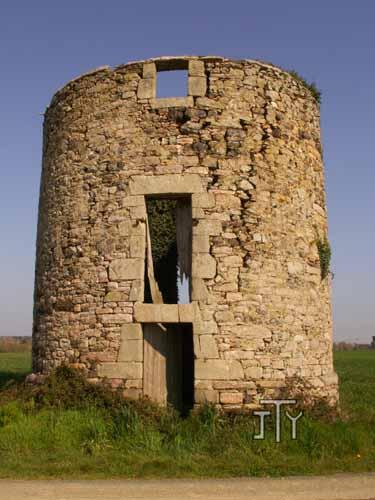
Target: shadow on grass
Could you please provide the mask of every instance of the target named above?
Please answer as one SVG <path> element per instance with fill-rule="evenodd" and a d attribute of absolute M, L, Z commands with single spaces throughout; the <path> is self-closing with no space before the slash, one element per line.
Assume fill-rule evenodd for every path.
<path fill-rule="evenodd" d="M 27 374 L 31 372 L 31 354 L 28 350 L 27 352 L 7 353 L 0 353 L 0 390 L 10 385 L 14 382 L 20 382 L 24 380 Z"/>
<path fill-rule="evenodd" d="M 27 371 L 23 373 L 19 373 L 15 374 L 14 372 L 6 371 L 0 371 L 0 390 L 10 386 L 11 384 L 19 382 L 22 382 L 25 378 L 29 371 Z"/>

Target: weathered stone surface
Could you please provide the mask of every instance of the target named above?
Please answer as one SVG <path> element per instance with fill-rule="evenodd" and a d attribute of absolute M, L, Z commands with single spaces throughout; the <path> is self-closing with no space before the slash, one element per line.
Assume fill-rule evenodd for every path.
<path fill-rule="evenodd" d="M 234 323 L 235 319 L 234 320 L 234 315 L 230 310 L 227 310 L 223 311 L 218 311 L 215 315 L 215 320 L 216 320 L 218 324 L 223 323 Z"/>
<path fill-rule="evenodd" d="M 196 332 L 197 333 L 205 335 L 210 334 L 217 333 L 218 331 L 218 326 L 216 322 L 214 321 L 196 321 L 194 324 L 194 328 Z"/>
<path fill-rule="evenodd" d="M 143 64 L 143 77 L 144 79 L 151 78 L 156 78 L 156 67 L 155 63 L 147 63 Z"/>
<path fill-rule="evenodd" d="M 119 223 L 118 227 L 119 233 L 122 236 L 127 236 L 131 234 L 132 230 L 132 225 L 130 220 L 126 220 Z"/>
<path fill-rule="evenodd" d="M 178 107 L 193 107 L 194 105 L 193 97 L 189 96 L 187 97 L 181 97 L 161 98 L 153 99 L 151 102 L 151 107 L 155 109 L 161 108 Z"/>
<path fill-rule="evenodd" d="M 162 194 L 185 193 L 197 193 L 203 191 L 203 184 L 199 174 L 188 174 L 181 176 L 182 175 L 164 174 L 166 175 L 154 176 L 134 176 L 131 180 L 129 185 L 130 191 L 134 194 Z"/>
<path fill-rule="evenodd" d="M 325 384 L 327 385 L 331 385 L 336 386 L 338 383 L 338 375 L 334 372 L 333 371 L 329 374 L 321 377 Z"/>
<path fill-rule="evenodd" d="M 138 81 L 139 82 L 137 94 L 137 95 L 139 99 L 151 99 L 155 98 L 156 94 L 156 83 L 155 79 L 149 78 Z"/>
<path fill-rule="evenodd" d="M 215 340 L 214 336 L 210 335 L 201 335 L 199 336 L 200 340 L 200 349 L 201 355 L 203 358 L 210 359 L 214 359 L 219 358 L 219 354 L 216 340 Z"/>
<path fill-rule="evenodd" d="M 212 390 L 208 390 L 196 389 L 195 392 L 195 399 L 196 403 L 201 404 L 205 404 L 210 403 L 214 404 L 218 403 L 219 399 L 219 395 L 218 391 Z"/>
<path fill-rule="evenodd" d="M 205 74 L 205 69 L 204 62 L 199 60 L 190 60 L 189 63 L 188 68 L 188 72 L 189 76 L 204 76 Z"/>
<path fill-rule="evenodd" d="M 130 238 L 130 254 L 132 258 L 141 258 L 142 260 L 145 258 L 146 238 L 142 235 L 131 235 Z"/>
<path fill-rule="evenodd" d="M 288 262 L 287 265 L 288 270 L 289 274 L 297 274 L 302 272 L 303 270 L 303 266 L 301 262 L 296 261 L 294 262 Z"/>
<path fill-rule="evenodd" d="M 254 380 L 258 380 L 262 377 L 263 373 L 263 368 L 253 366 L 255 367 L 251 367 L 245 368 L 245 375 L 246 379 Z"/>
<path fill-rule="evenodd" d="M 130 378 L 133 379 L 142 379 L 143 365 L 141 362 L 118 362 L 116 363 L 105 363 L 99 364 L 97 369 L 99 377 L 113 378 L 126 379 Z"/>
<path fill-rule="evenodd" d="M 207 299 L 208 295 L 207 287 L 206 286 L 203 279 L 201 278 L 197 278 L 193 277 L 192 280 L 192 299 L 195 300 L 203 300 Z"/>
<path fill-rule="evenodd" d="M 213 382 L 213 388 L 217 390 L 230 390 L 235 389 L 241 391 L 255 391 L 256 393 L 256 386 L 255 382 L 251 381 L 243 380 L 238 381 L 234 380 L 229 380 L 231 381 L 217 381 Z"/>
<path fill-rule="evenodd" d="M 141 324 L 133 323 L 131 324 L 127 324 L 122 326 L 121 329 L 121 343 L 125 340 L 142 340 L 143 336 L 142 332 L 142 328 Z"/>
<path fill-rule="evenodd" d="M 190 78 L 189 76 L 188 87 L 188 94 L 192 96 L 203 96 L 206 94 L 207 88 L 207 81 L 205 76 L 191 76 Z"/>
<path fill-rule="evenodd" d="M 132 321 L 132 316 L 131 314 L 123 313 L 118 313 L 114 314 L 104 314 L 100 316 L 99 317 L 100 321 L 105 325 L 118 324 L 127 323 Z"/>
<path fill-rule="evenodd" d="M 120 280 L 141 279 L 143 278 L 144 270 L 144 260 L 139 258 L 131 258 L 127 259 L 116 259 L 112 261 L 109 267 L 109 279 L 115 281 Z"/>
<path fill-rule="evenodd" d="M 131 301 L 138 302 L 143 300 L 144 296 L 144 281 L 142 280 L 133 280 L 132 282 L 131 289 L 129 295 L 129 300 Z"/>
<path fill-rule="evenodd" d="M 276 388 L 281 388 L 285 386 L 285 381 L 281 380 L 260 380 L 258 383 L 259 386 L 265 388 L 269 388 L 273 389 Z"/>
<path fill-rule="evenodd" d="M 193 254 L 196 253 L 209 253 L 210 247 L 209 239 L 209 235 L 207 234 L 198 234 L 193 238 L 192 247 Z"/>
<path fill-rule="evenodd" d="M 108 292 L 104 298 L 104 302 L 121 302 L 126 300 L 127 296 L 127 295 L 122 292 L 115 290 L 113 291 Z"/>
<path fill-rule="evenodd" d="M 143 323 L 179 323 L 179 306 L 176 304 L 150 304 L 136 303 L 134 310 L 134 316 L 136 321 Z"/>
<path fill-rule="evenodd" d="M 197 379 L 217 380 L 221 380 L 242 379 L 244 374 L 243 375 L 243 370 L 240 362 L 235 360 L 225 361 L 227 360 L 206 360 L 198 359 L 195 363 L 195 375 Z"/>
<path fill-rule="evenodd" d="M 194 304 L 189 303 L 191 304 L 179 304 L 178 306 L 179 322 L 186 323 L 193 323 L 193 322 L 195 318 L 195 313 Z"/>
<path fill-rule="evenodd" d="M 192 196 L 192 207 L 197 208 L 213 208 L 215 205 L 215 196 L 211 193 L 193 193 Z"/>
<path fill-rule="evenodd" d="M 123 339 L 122 337 L 121 341 L 120 348 L 118 356 L 118 362 L 137 361 L 143 362 L 143 340 L 137 340 Z"/>
<path fill-rule="evenodd" d="M 248 338 L 271 338 L 272 334 L 271 330 L 265 326 L 259 325 L 254 325 L 248 324 L 250 325 L 234 325 L 232 328 L 233 332 L 238 336 L 242 336 Z"/>
<path fill-rule="evenodd" d="M 146 217 L 146 209 L 145 204 L 137 206 L 131 207 L 130 208 L 130 215 L 131 219 L 135 220 L 138 219 L 145 219 Z"/>
<path fill-rule="evenodd" d="M 243 395 L 242 393 L 232 392 L 221 392 L 220 395 L 220 403 L 225 404 L 233 404 L 235 405 L 242 404 L 243 400 Z"/>
<path fill-rule="evenodd" d="M 130 195 L 122 199 L 122 203 L 124 207 L 129 207 L 144 206 L 145 204 L 145 200 L 143 196 L 139 195 Z"/>
<path fill-rule="evenodd" d="M 194 350 L 197 367 L 195 389 L 208 392 L 196 396 L 196 402 L 206 399 L 229 408 L 256 406 L 262 396 L 277 395 L 280 385 L 296 378 L 308 387 L 308 396 L 337 401 L 337 379 L 332 366 L 332 332 L 329 277 L 322 280 L 316 240 L 327 235 L 324 181 L 319 128 L 319 110 L 309 90 L 285 71 L 256 61 L 190 57 L 150 60 L 86 75 L 58 91 L 45 115 L 44 130 L 45 141 L 39 221 L 36 274 L 33 371 L 46 373 L 65 362 L 85 369 L 93 381 L 109 373 L 114 387 L 125 380 L 129 390 L 142 391 L 142 361 L 114 362 L 118 359 L 141 359 L 142 326 L 134 322 L 192 322 Z M 148 195 L 192 196 L 192 305 L 133 304 L 144 302 L 146 224 L 145 200 Z M 189 69 L 189 88 L 194 97 L 155 99 L 156 70 Z"/>
<path fill-rule="evenodd" d="M 202 278 L 214 278 L 216 274 L 216 262 L 215 258 L 208 254 L 196 254 L 193 259 L 192 272 L 193 277 Z"/>
<path fill-rule="evenodd" d="M 200 220 L 198 224 L 197 225 L 193 227 L 193 235 L 197 235 L 201 234 L 206 235 L 220 235 L 222 232 L 222 225 L 220 221 L 218 220 Z"/>

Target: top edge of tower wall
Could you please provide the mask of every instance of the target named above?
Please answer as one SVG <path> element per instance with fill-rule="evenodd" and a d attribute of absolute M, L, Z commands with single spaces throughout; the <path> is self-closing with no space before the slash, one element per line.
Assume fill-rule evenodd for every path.
<path fill-rule="evenodd" d="M 46 108 L 46 112 L 58 101 L 60 97 L 63 97 L 65 92 L 73 90 L 75 85 L 85 79 L 100 76 L 104 78 L 118 74 L 122 74 L 130 71 L 135 72 L 141 76 L 144 63 L 155 63 L 158 71 L 163 71 L 185 69 L 188 62 L 192 60 L 199 60 L 205 63 L 216 63 L 231 64 L 235 66 L 254 65 L 269 71 L 276 76 L 283 76 L 289 79 L 301 92 L 305 98 L 311 100 L 319 111 L 319 104 L 316 100 L 311 92 L 303 82 L 303 79 L 299 80 L 291 75 L 291 70 L 287 70 L 268 62 L 252 59 L 234 59 L 211 55 L 203 56 L 186 55 L 182 56 L 163 56 L 134 61 L 111 67 L 107 65 L 101 66 L 79 75 L 71 80 L 61 87 L 54 93 L 50 103 Z"/>

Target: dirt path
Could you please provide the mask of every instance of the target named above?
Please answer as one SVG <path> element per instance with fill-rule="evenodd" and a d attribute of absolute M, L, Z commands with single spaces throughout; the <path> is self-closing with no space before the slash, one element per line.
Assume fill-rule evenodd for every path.
<path fill-rule="evenodd" d="M 241 500 L 246 499 L 271 500 L 375 500 L 375 473 L 351 475 L 346 474 L 323 477 L 300 477 L 273 479 L 252 478 L 248 479 L 206 480 L 119 480 L 97 481 L 16 481 L 0 480 L 0 500 L 6 500 L 111 500 L 115 499 L 130 500 L 150 499 L 166 500 L 181 499 L 206 500 L 216 499 Z"/>

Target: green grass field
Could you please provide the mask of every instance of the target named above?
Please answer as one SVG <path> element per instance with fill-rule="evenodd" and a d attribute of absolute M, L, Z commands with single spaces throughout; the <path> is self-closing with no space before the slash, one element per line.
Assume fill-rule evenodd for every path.
<path fill-rule="evenodd" d="M 11 380 L 20 381 L 24 379 L 25 375 L 31 371 L 31 354 L 28 352 L 0 353 L 0 390 Z"/>
<path fill-rule="evenodd" d="M 265 441 L 257 441 L 252 438 L 257 431 L 257 420 L 248 416 L 222 417 L 210 408 L 184 419 L 163 410 L 154 416 L 150 410 L 138 409 L 129 405 L 122 407 L 79 403 L 83 398 L 76 394 L 78 402 L 66 407 L 66 395 L 57 391 L 47 404 L 36 404 L 31 398 L 27 402 L 14 399 L 0 404 L 0 477 L 26 478 L 199 477 L 225 477 L 332 473 L 342 471 L 375 471 L 375 351 L 352 351 L 335 353 L 335 365 L 340 378 L 342 416 L 332 421 L 305 414 L 300 420 L 296 441 L 289 438 L 289 422 L 284 418 L 281 443 L 275 443 L 273 428 L 267 428 Z M 11 379 L 20 380 L 30 369 L 30 354 L 26 353 L 0 354 L 0 386 L 6 391 Z"/>

